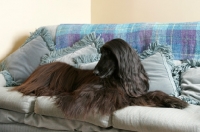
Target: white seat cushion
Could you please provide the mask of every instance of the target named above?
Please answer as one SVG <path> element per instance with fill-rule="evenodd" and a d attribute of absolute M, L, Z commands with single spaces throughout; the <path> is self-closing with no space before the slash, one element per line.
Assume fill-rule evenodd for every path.
<path fill-rule="evenodd" d="M 136 131 L 141 132 L 200 132 L 200 106 L 190 105 L 189 107 L 182 110 L 178 109 L 168 108 L 162 108 L 134 106 L 130 106 L 120 110 L 116 111 L 113 115 L 113 120 L 112 118 L 113 126 L 113 127 L 121 129 Z"/>
<path fill-rule="evenodd" d="M 54 117 L 65 118 L 64 115 L 59 108 L 58 109 L 54 103 L 54 98 L 52 98 L 45 96 L 41 96 L 36 99 L 35 106 L 35 111 L 34 111 L 36 114 L 48 116 Z M 105 127 L 110 127 L 111 125 L 111 118 L 110 114 L 109 116 L 104 116 L 96 114 L 94 115 L 89 115 L 89 116 L 85 118 L 81 117 L 74 119 L 71 120 L 77 120 L 86 122 L 91 123 L 98 126 Z"/>
<path fill-rule="evenodd" d="M 0 87 L 0 108 L 1 108 L 14 111 L 22 113 L 29 113 L 34 111 L 34 109 L 35 97 L 33 96 L 24 96 L 20 93 L 16 91 L 8 91 L 13 87 Z"/>

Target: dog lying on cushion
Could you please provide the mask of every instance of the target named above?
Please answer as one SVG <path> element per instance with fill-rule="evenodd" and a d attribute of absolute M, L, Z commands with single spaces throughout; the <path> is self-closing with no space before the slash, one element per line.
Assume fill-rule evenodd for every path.
<path fill-rule="evenodd" d="M 187 107 L 187 103 L 177 98 L 172 97 L 165 93 L 160 91 L 156 91 L 148 92 L 149 86 L 149 80 L 147 75 L 137 53 L 124 40 L 120 39 L 114 39 L 102 45 L 101 52 L 101 57 L 94 70 L 88 70 L 78 69 L 68 64 L 59 62 L 55 62 L 48 64 L 43 65 L 38 67 L 22 85 L 14 88 L 13 90 L 19 91 L 25 95 L 29 95 L 33 94 L 36 96 L 56 96 L 55 104 L 63 111 L 66 117 L 71 118 L 75 118 L 81 115 L 87 116 L 87 114 L 97 112 L 104 115 L 106 114 L 110 114 L 119 109 L 123 108 L 127 106 L 142 106 L 159 107 L 176 108 L 181 109 Z"/>

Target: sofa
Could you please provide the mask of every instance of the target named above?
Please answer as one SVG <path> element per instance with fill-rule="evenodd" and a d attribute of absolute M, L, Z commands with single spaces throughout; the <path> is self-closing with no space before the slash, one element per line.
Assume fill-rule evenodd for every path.
<path fill-rule="evenodd" d="M 182 23 L 136 23 L 114 24 L 64 24 L 49 26 L 43 26 L 34 31 L 21 46 L 21 47 L 4 59 L 0 64 L 0 132 L 7 132 L 17 131 L 21 132 L 51 132 L 76 131 L 91 132 L 95 131 L 100 132 L 127 132 L 131 131 L 140 132 L 200 132 L 200 63 L 198 60 L 200 57 L 200 22 L 186 22 Z M 178 98 L 189 103 L 188 107 L 184 109 L 164 108 L 137 106 L 129 106 L 116 111 L 112 115 L 90 114 L 86 117 L 72 118 L 70 119 L 66 118 L 60 109 L 55 106 L 54 97 L 43 96 L 37 97 L 33 95 L 25 96 L 16 91 L 10 91 L 12 88 L 22 84 L 35 69 L 40 65 L 58 61 L 64 62 L 72 65 L 75 67 L 83 69 L 93 69 L 100 57 L 100 47 L 106 42 L 115 38 L 121 38 L 128 42 L 138 53 L 150 80 L 150 86 L 149 91 L 160 90 L 170 95 Z"/>

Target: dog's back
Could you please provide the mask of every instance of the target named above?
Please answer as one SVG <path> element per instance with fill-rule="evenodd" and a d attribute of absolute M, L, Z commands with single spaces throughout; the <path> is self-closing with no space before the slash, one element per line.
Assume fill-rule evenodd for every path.
<path fill-rule="evenodd" d="M 94 76 L 92 70 L 84 70 L 78 69 L 72 66 L 65 63 L 59 62 L 54 62 L 52 63 L 46 64 L 38 67 L 26 80 L 23 84 L 13 89 L 22 93 L 25 95 L 29 95 L 31 94 L 37 96 L 53 96 L 59 94 L 63 92 L 72 92 L 77 89 L 81 85 L 93 82 L 98 81 L 98 77 Z M 90 77 L 93 76 L 95 77 Z"/>

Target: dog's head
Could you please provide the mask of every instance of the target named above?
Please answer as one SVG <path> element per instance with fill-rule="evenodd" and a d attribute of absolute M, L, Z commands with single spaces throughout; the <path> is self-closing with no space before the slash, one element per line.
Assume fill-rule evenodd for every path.
<path fill-rule="evenodd" d="M 148 81 L 148 77 L 142 65 L 139 57 L 134 49 L 130 47 L 128 43 L 121 39 L 114 39 L 110 41 L 109 41 L 102 46 L 101 51 L 101 57 L 99 61 L 94 70 L 94 74 L 95 74 L 101 78 L 107 78 L 111 77 L 116 78 L 118 79 L 120 84 L 122 85 L 126 92 L 129 96 L 135 97 L 139 96 L 143 94 L 148 90 L 149 86 Z"/>
<path fill-rule="evenodd" d="M 117 75 L 119 78 L 123 78 L 125 77 L 129 74 L 131 74 L 134 69 L 133 69 L 135 66 L 138 60 L 139 59 L 137 54 L 124 40 L 120 39 L 114 39 L 110 41 L 109 41 L 102 46 L 100 52 L 101 50 L 101 57 L 99 61 L 94 70 L 94 74 L 98 75 L 101 78 L 106 78 L 113 74 L 115 70 L 117 73 L 116 77 Z M 133 61 L 135 61 L 134 66 L 133 63 L 132 65 Z"/>
<path fill-rule="evenodd" d="M 118 67 L 117 61 L 116 57 L 111 50 L 104 45 L 101 49 L 100 51 L 101 53 L 101 57 L 99 61 L 94 70 L 94 74 L 100 77 L 101 78 L 107 78 L 111 76 Z"/>

